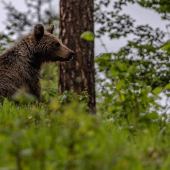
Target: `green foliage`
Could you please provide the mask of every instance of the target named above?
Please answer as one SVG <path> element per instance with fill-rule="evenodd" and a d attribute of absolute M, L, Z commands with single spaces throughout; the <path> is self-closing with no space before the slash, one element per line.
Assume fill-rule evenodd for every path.
<path fill-rule="evenodd" d="M 139 123 L 150 120 L 157 120 L 144 131 L 139 128 L 137 129 L 132 126 L 123 126 L 120 128 L 115 121 L 101 116 L 94 116 L 86 113 L 86 105 L 80 102 L 74 100 L 69 104 L 62 104 L 61 99 L 55 97 L 48 105 L 40 104 L 39 108 L 33 105 L 21 106 L 17 106 L 10 102 L 5 100 L 3 105 L 0 105 L 1 112 L 0 115 L 0 167 L 8 169 L 80 169 L 149 169 L 169 169 L 169 132 L 170 127 L 168 122 L 163 122 L 162 118 L 154 113 L 150 115 L 141 115 Z M 125 125 L 125 121 L 121 123 Z"/>
<path fill-rule="evenodd" d="M 42 79 L 41 79 L 40 83 L 42 87 L 42 93 L 43 97 L 42 100 L 49 101 L 51 96 L 52 97 L 53 97 L 57 95 L 58 91 L 58 69 L 57 65 L 59 64 L 56 63 L 52 63 L 44 65 L 42 69 L 41 70 Z"/>
<path fill-rule="evenodd" d="M 144 7 L 148 7 L 154 10 L 157 8 L 156 4 L 161 7 L 169 4 L 168 2 L 156 1 L 139 1 L 131 0 L 109 1 L 102 0 L 97 4 L 96 2 L 95 21 L 101 26 L 97 31 L 96 37 L 100 37 L 107 33 L 112 40 L 131 35 L 135 37 L 131 40 L 127 41 L 127 44 L 116 52 L 109 54 L 102 54 L 96 57 L 97 71 L 96 79 L 97 81 L 98 107 L 99 113 L 109 115 L 107 116 L 116 119 L 118 124 L 122 126 L 122 121 L 125 120 L 128 126 L 138 127 L 140 121 L 142 121 L 144 126 L 151 126 L 146 120 L 153 115 L 157 115 L 161 113 L 167 114 L 169 106 L 168 106 L 167 102 L 162 105 L 160 103 L 161 95 L 168 96 L 167 101 L 169 96 L 169 68 L 170 64 L 169 55 L 169 46 L 168 37 L 169 33 L 161 30 L 158 28 L 154 29 L 148 25 L 140 25 L 136 26 L 135 21 L 132 17 L 122 12 L 122 7 L 131 3 L 137 3 Z M 102 6 L 106 7 L 112 4 L 114 8 L 110 11 L 106 10 Z M 153 116 L 153 120 L 149 120 L 149 122 L 155 121 L 156 123 L 157 116 Z M 166 14 L 170 13 L 167 9 Z M 164 13 L 162 8 L 161 14 Z"/>
<path fill-rule="evenodd" d="M 82 38 L 88 41 L 93 41 L 95 37 L 94 33 L 89 31 L 87 31 L 81 34 L 81 38 Z"/>
<path fill-rule="evenodd" d="M 160 28 L 153 29 L 150 25 L 140 25 L 136 26 L 135 21 L 132 17 L 128 15 L 123 13 L 122 7 L 131 3 L 137 3 L 142 6 L 147 7 L 151 4 L 153 8 L 150 9 L 156 10 L 157 6 L 153 5 L 160 5 L 160 8 L 166 4 L 169 5 L 169 2 L 157 1 L 144 1 L 146 0 L 139 1 L 131 0 L 109 1 L 100 0 L 100 4 L 96 3 L 95 19 L 96 23 L 100 26 L 96 33 L 96 37 L 100 37 L 107 33 L 111 40 L 118 39 L 122 37 L 125 37 L 129 35 L 134 36 L 133 40 L 128 41 L 126 46 L 122 47 L 118 52 L 113 53 L 112 58 L 118 60 L 125 62 L 131 63 L 135 63 L 135 65 L 139 68 L 140 66 L 140 70 L 137 76 L 145 80 L 148 86 L 152 86 L 153 89 L 157 87 L 164 86 L 169 83 L 169 75 L 170 73 L 168 69 L 170 65 L 169 54 L 169 42 L 168 44 L 169 36 L 169 32 L 167 28 L 167 32 L 160 30 Z M 113 9 L 109 10 L 104 10 L 107 9 L 102 6 L 108 6 L 109 4 L 113 5 Z M 169 15 L 169 11 L 167 9 L 166 14 Z M 159 13 L 163 14 L 163 11 Z M 167 20 L 170 18 L 168 16 Z M 147 6 L 143 4 L 149 5 Z"/>
<path fill-rule="evenodd" d="M 20 89 L 20 90 L 16 92 L 13 96 L 13 100 L 17 102 L 24 103 L 28 103 L 35 102 L 36 98 L 32 95 L 28 93 L 27 93 L 25 89 Z"/>
<path fill-rule="evenodd" d="M 9 35 L 6 35 L 2 33 L 0 35 L 0 54 L 3 53 L 6 48 L 11 45 L 12 42 L 13 44 L 13 41 L 11 40 Z"/>

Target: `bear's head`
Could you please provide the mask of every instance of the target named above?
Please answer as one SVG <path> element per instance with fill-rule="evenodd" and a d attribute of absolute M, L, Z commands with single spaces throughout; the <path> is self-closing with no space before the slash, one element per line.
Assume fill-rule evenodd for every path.
<path fill-rule="evenodd" d="M 35 24 L 34 30 L 31 35 L 33 37 L 34 41 L 34 50 L 36 54 L 34 54 L 38 57 L 41 57 L 42 62 L 55 61 L 69 61 L 73 58 L 74 54 L 74 51 L 71 50 L 64 45 L 62 43 L 60 39 L 53 35 L 54 29 L 54 25 L 52 25 L 47 29 L 45 30 L 43 25 L 41 24 L 37 24 L 36 26 Z"/>

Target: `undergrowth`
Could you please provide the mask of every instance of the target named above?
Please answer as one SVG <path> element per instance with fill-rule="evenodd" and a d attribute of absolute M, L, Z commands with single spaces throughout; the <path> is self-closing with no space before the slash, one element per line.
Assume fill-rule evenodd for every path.
<path fill-rule="evenodd" d="M 52 98 L 50 102 L 37 105 L 32 104 L 22 105 L 24 104 L 17 105 L 7 100 L 2 104 L 0 106 L 0 169 L 11 170 L 9 169 L 24 170 L 30 169 L 41 170 L 46 169 L 50 170 L 61 169 L 95 169 L 108 170 L 113 169 L 117 170 L 124 169 L 133 170 L 150 169 L 170 169 L 170 146 L 169 142 L 170 138 L 170 127 L 167 118 L 167 122 L 163 124 L 161 116 L 147 126 L 143 126 L 138 119 L 133 119 L 134 125 L 133 127 L 127 124 L 125 120 L 120 123 L 116 120 L 107 116 L 99 114 L 97 115 L 86 114 L 87 108 L 86 102 L 80 100 L 80 97 L 70 92 L 66 92 L 63 96 Z M 71 96 L 71 102 L 67 104 L 64 101 L 67 96 Z"/>

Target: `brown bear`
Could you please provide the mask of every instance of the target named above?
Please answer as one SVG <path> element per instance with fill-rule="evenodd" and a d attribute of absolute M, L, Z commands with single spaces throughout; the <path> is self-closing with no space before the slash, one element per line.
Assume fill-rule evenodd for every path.
<path fill-rule="evenodd" d="M 28 35 L 22 38 L 11 48 L 4 53 L 5 54 L 0 55 L 0 96 L 3 97 L 11 98 L 13 94 L 22 87 L 26 89 L 28 93 L 32 94 L 38 98 L 36 99 L 40 99 L 41 93 L 41 88 L 39 84 L 40 76 L 40 71 L 42 64 L 46 62 L 65 61 L 69 61 L 73 58 L 74 52 L 62 44 L 61 40 L 53 35 L 54 29 L 54 25 L 52 25 L 47 29 L 45 30 L 43 25 L 38 24 L 34 26 L 34 31 Z"/>

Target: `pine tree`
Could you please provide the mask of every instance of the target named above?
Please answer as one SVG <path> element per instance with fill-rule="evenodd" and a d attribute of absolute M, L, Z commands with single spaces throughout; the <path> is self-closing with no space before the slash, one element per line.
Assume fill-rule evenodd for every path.
<path fill-rule="evenodd" d="M 89 100 L 88 105 L 92 113 L 95 113 L 95 105 L 96 101 L 95 96 L 95 83 L 94 72 L 95 74 L 94 65 L 94 41 L 87 41 L 80 38 L 81 34 L 86 31 L 90 31 L 94 32 L 94 19 L 93 21 L 94 4 L 93 0 L 61 0 L 60 3 L 60 38 L 66 46 L 75 51 L 75 55 L 74 59 L 70 62 L 66 63 L 67 62 L 59 62 L 59 94 L 61 94 L 65 91 L 71 90 L 77 94 L 81 94 L 81 92 L 86 91 L 89 96 Z"/>

